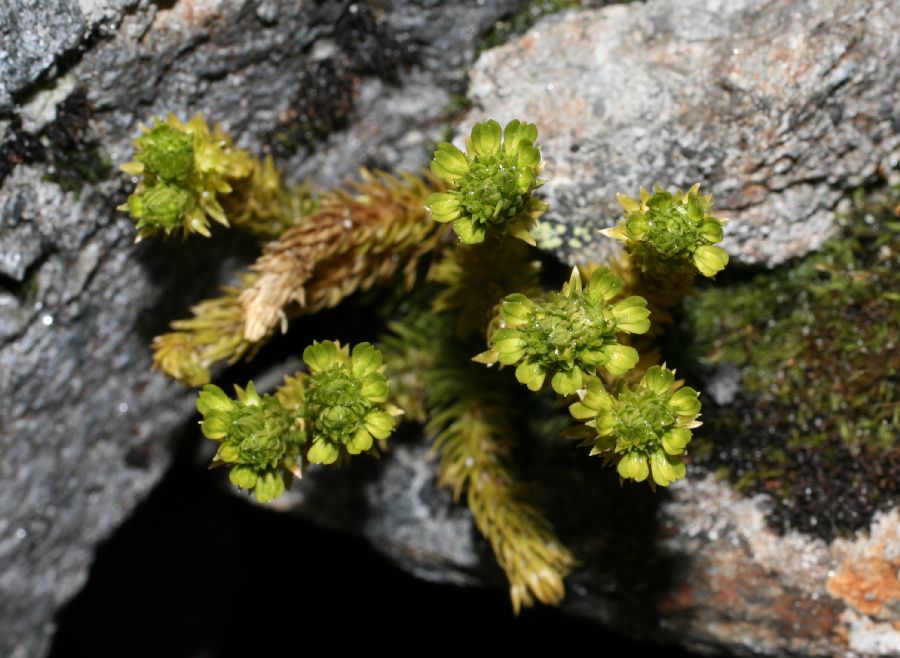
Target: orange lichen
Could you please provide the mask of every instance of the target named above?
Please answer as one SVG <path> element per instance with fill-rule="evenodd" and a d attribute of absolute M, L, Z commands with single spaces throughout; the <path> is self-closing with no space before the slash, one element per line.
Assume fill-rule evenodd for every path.
<path fill-rule="evenodd" d="M 886 559 L 882 556 L 870 555 L 860 558 L 848 557 L 841 569 L 828 579 L 826 587 L 831 595 L 841 599 L 857 610 L 867 615 L 878 618 L 893 616 L 889 608 L 900 605 L 900 580 L 898 576 L 900 561 Z"/>

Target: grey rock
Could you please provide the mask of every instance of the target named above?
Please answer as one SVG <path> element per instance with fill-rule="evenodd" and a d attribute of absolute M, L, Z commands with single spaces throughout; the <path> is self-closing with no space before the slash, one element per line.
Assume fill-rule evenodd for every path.
<path fill-rule="evenodd" d="M 817 248 L 834 230 L 832 210 L 843 193 L 872 179 L 900 142 L 900 116 L 896 100 L 900 95 L 900 21 L 895 3 L 888 0 L 809 0 L 763 4 L 755 0 L 660 0 L 550 17 L 520 39 L 485 53 L 472 70 L 470 95 L 477 109 L 471 120 L 490 117 L 503 121 L 522 116 L 537 123 L 544 149 L 549 210 L 542 232 L 544 241 L 569 260 L 603 259 L 611 242 L 596 239 L 595 229 L 612 224 L 620 214 L 614 193 L 636 194 L 639 186 L 687 187 L 697 182 L 714 194 L 719 215 L 730 218 L 724 245 L 738 262 L 774 264 Z"/>
<path fill-rule="evenodd" d="M 362 534 L 395 562 L 409 564 L 415 575 L 426 580 L 471 585 L 482 581 L 474 575 L 484 571 L 482 556 L 477 549 L 471 518 L 464 507 L 453 505 L 448 491 L 436 491 L 436 478 L 437 458 L 433 452 L 425 452 L 421 446 L 401 446 L 392 453 L 390 461 L 385 463 L 377 479 L 373 479 L 364 489 L 365 499 L 373 506 L 392 509 L 389 515 L 369 514 L 362 527 Z"/>
<path fill-rule="evenodd" d="M 893 598 L 894 576 L 900 563 L 900 509 L 877 515 L 866 532 L 830 543 L 794 531 L 780 537 L 766 525 L 766 497 L 745 498 L 712 476 L 693 476 L 653 495 L 646 487 L 620 486 L 614 473 L 562 442 L 543 453 L 540 483 L 545 505 L 558 532 L 582 564 L 566 581 L 567 596 L 561 606 L 572 614 L 612 626 L 639 639 L 680 644 L 700 653 L 746 656 L 845 656 L 849 658 L 898 654 L 900 645 L 895 627 L 900 617 Z M 467 516 L 451 505 L 448 491 L 436 488 L 433 454 L 427 444 L 393 446 L 377 467 L 365 466 L 338 470 L 313 468 L 277 504 L 279 508 L 358 533 L 405 570 L 431 581 L 503 587 L 504 580 L 486 543 Z"/>
<path fill-rule="evenodd" d="M 299 75 L 317 57 L 347 58 L 335 28 L 351 9 L 352 2 L 240 1 L 201 0 L 166 3 L 132 0 L 15 0 L 0 3 L 0 396 L 0 655 L 21 658 L 45 655 L 54 630 L 53 615 L 83 584 L 96 547 L 148 492 L 170 463 L 167 441 L 193 420 L 193 393 L 150 371 L 150 340 L 197 300 L 212 294 L 222 278 L 253 256 L 255 246 L 239 236 L 221 236 L 211 241 L 133 243 L 133 225 L 114 209 L 128 195 L 126 176 L 113 173 L 70 193 L 45 178 L 69 154 L 55 150 L 53 132 L 71 128 L 57 116 L 60 102 L 83 92 L 90 110 L 80 139 L 117 166 L 129 159 L 139 123 L 170 111 L 184 119 L 200 111 L 232 132 L 241 145 L 263 153 L 268 135 L 300 93 Z M 421 168 L 427 161 L 429 147 L 445 129 L 449 91 L 464 89 L 465 69 L 476 57 L 475 41 L 502 15 L 521 6 L 523 0 L 504 0 L 474 7 L 468 2 L 423 3 L 410 0 L 371 10 L 369 16 L 386 40 L 365 45 L 375 58 L 395 34 L 416 44 L 416 61 L 395 64 L 392 80 L 381 80 L 376 70 L 353 75 L 356 100 L 347 125 L 320 144 L 306 144 L 283 162 L 292 181 L 313 175 L 321 185 L 335 184 L 366 162 L 389 168 Z M 336 44 L 330 52 L 313 46 L 319 42 Z"/>
<path fill-rule="evenodd" d="M 491 571 L 490 552 L 474 529 L 467 508 L 453 504 L 449 491 L 437 488 L 436 475 L 437 457 L 426 444 L 420 443 L 393 445 L 386 458 L 378 462 L 359 460 L 340 470 L 314 467 L 309 468 L 302 479 L 272 505 L 275 509 L 309 518 L 326 527 L 363 536 L 394 562 L 418 577 L 431 581 L 468 585 L 483 585 L 486 581 L 500 583 L 503 576 Z"/>
<path fill-rule="evenodd" d="M 228 234 L 211 241 L 132 243 L 133 226 L 113 209 L 127 195 L 128 181 L 116 174 L 83 186 L 77 195 L 48 180 L 52 147 L 47 131 L 59 123 L 56 101 L 70 89 L 83 90 L 91 108 L 83 136 L 116 165 L 128 159 L 138 122 L 168 111 L 185 118 L 200 110 L 232 132 L 241 145 L 259 152 L 302 92 L 299 74 L 317 61 L 348 56 L 334 27 L 350 10 L 351 2 L 71 1 L 11 0 L 0 8 L 0 139 L 4 148 L 24 129 L 49 151 L 20 164 L 17 156 L 0 187 L 0 572 L 0 654 L 17 658 L 45 655 L 53 632 L 53 615 L 83 583 L 95 548 L 150 489 L 170 462 L 167 440 L 193 421 L 193 394 L 150 371 L 149 340 L 250 256 L 254 246 Z M 886 2 L 800 2 L 755 13 L 749 0 L 735 3 L 690 1 L 638 4 L 548 21 L 520 42 L 486 54 L 473 73 L 472 96 L 484 112 L 535 117 L 544 137 L 553 221 L 579 226 L 586 246 L 593 227 L 613 218 L 612 192 L 655 180 L 667 185 L 706 182 L 734 220 L 727 245 L 747 261 L 772 262 L 818 245 L 830 229 L 829 210 L 843 190 L 868 178 L 896 138 L 896 72 L 897 29 Z M 569 580 L 569 610 L 638 633 L 738 651 L 804 655 L 890 646 L 891 609 L 872 617 L 854 597 L 852 575 L 837 581 L 855 555 L 898 563 L 900 556 L 877 553 L 896 535 L 897 515 L 878 517 L 870 537 L 826 546 L 799 536 L 776 537 L 764 530 L 760 501 L 743 501 L 716 482 L 703 480 L 674 487 L 670 498 L 622 490 L 595 461 L 569 451 L 546 474 L 550 510 L 564 539 L 587 564 Z M 411 67 L 396 66 L 395 79 L 369 72 L 358 76 L 349 123 L 315 144 L 304 144 L 283 160 L 292 181 L 311 175 L 325 186 L 352 174 L 360 163 L 415 169 L 426 164 L 430 145 L 443 135 L 451 92 L 462 91 L 475 40 L 522 0 L 474 3 L 408 0 L 379 4 L 373 15 L 385 32 L 408 36 L 418 49 Z M 424 445 L 397 445 L 378 466 L 312 471 L 280 506 L 362 534 L 400 564 L 426 579 L 502 585 L 503 576 L 463 510 L 434 485 L 433 457 Z M 592 104 L 578 106 L 577 93 L 591 92 Z M 645 92 L 627 101 L 628 86 Z M 778 54 L 767 69 L 765 53 Z M 627 538 L 613 531 L 628 524 Z"/>
<path fill-rule="evenodd" d="M 4 3 L 0 8 L 0 113 L 13 109 L 15 102 L 42 80 L 54 78 L 53 68 L 66 58 L 77 58 L 94 38 L 114 33 L 118 22 L 126 11 L 133 10 L 138 4 L 138 0 L 22 0 Z"/>
<path fill-rule="evenodd" d="M 72 50 L 80 43 L 86 28 L 84 17 L 75 1 L 68 0 L 54 0 L 45 2 L 4 3 L 0 8 L 0 34 L 2 38 L 0 49 L 0 110 L 11 110 L 14 95 L 21 92 L 40 77 L 65 53 Z"/>

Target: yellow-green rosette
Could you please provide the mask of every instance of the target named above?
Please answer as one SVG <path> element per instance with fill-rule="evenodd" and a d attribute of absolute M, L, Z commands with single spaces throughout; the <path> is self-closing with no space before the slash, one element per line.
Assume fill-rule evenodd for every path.
<path fill-rule="evenodd" d="M 297 420 L 281 403 L 277 398 L 269 395 L 260 396 L 251 381 L 245 389 L 235 386 L 236 399 L 231 399 L 216 385 L 205 385 L 197 400 L 197 409 L 203 416 L 201 430 L 206 437 L 220 443 L 212 466 L 230 466 L 230 481 L 240 488 L 252 492 L 259 501 L 264 503 L 279 497 L 285 488 L 285 480 L 293 473 L 299 473 L 299 458 L 306 436 Z"/>
<path fill-rule="evenodd" d="M 324 341 L 307 347 L 302 358 L 309 368 L 309 375 L 305 387 L 305 423 L 310 441 L 307 458 L 310 463 L 332 464 L 345 454 L 354 455 L 370 450 L 375 440 L 384 441 L 392 433 L 399 410 L 388 403 L 388 382 L 385 376 L 381 353 L 369 343 L 360 343 L 350 352 L 349 347 L 330 341 Z"/>
<path fill-rule="evenodd" d="M 530 230 L 547 205 L 532 193 L 544 182 L 538 178 L 541 167 L 541 150 L 535 145 L 537 130 L 536 125 L 513 120 L 503 130 L 495 120 L 488 120 L 473 127 L 464 152 L 447 142 L 438 144 L 431 166 L 432 172 L 446 182 L 448 191 L 429 195 L 426 204 L 433 218 L 439 222 L 452 222 L 453 229 L 463 244 L 483 243 L 489 231 L 513 236 L 534 245 Z"/>
<path fill-rule="evenodd" d="M 672 193 L 657 187 L 652 194 L 642 187 L 638 200 L 619 193 L 617 197 L 624 211 L 624 218 L 619 224 L 601 232 L 625 243 L 625 247 L 642 270 L 660 274 L 682 271 L 686 268 L 695 269 L 705 277 L 712 277 L 726 266 L 729 260 L 727 252 L 714 244 L 723 239 L 724 219 L 711 215 L 712 195 L 701 195 L 697 184 L 685 192 L 677 191 Z"/>
<path fill-rule="evenodd" d="M 518 293 L 507 296 L 500 306 L 501 327 L 490 336 L 490 350 L 476 356 L 475 360 L 489 365 L 496 363 L 506 366 L 516 365 L 516 379 L 534 391 L 540 390 L 548 376 L 554 391 L 564 396 L 571 395 L 583 387 L 584 378 L 595 375 L 600 368 L 612 376 L 620 376 L 638 364 L 639 355 L 633 347 L 620 344 L 618 334 L 644 334 L 650 327 L 649 314 L 644 297 L 632 296 L 613 303 L 624 283 L 606 268 L 597 268 L 584 289 L 577 267 L 560 291 L 535 300 Z"/>
<path fill-rule="evenodd" d="M 597 378 L 587 379 L 585 388 L 579 391 L 580 400 L 570 406 L 570 414 L 594 430 L 593 437 L 585 441 L 592 449 L 590 454 L 603 456 L 609 463 L 614 463 L 621 478 L 641 482 L 650 477 L 654 485 L 665 486 L 685 477 L 685 466 L 681 458 L 692 437 L 691 430 L 701 425 L 697 419 L 702 408 L 696 391 L 675 381 L 675 373 L 664 366 L 652 366 L 636 386 L 621 385 L 617 397 L 609 394 Z"/>
<path fill-rule="evenodd" d="M 232 193 L 231 182 L 248 177 L 253 171 L 252 158 L 248 152 L 235 147 L 228 136 L 216 126 L 213 132 L 199 114 L 185 124 L 170 114 L 165 121 L 156 119 L 152 128 L 143 127 L 143 134 L 135 139 L 135 160 L 122 166 L 122 170 L 130 175 L 142 177 L 135 191 L 119 209 L 127 212 L 137 221 L 138 239 L 161 232 L 167 235 L 179 232 L 185 234 L 197 233 L 209 237 L 210 220 L 228 226 L 228 220 L 217 195 Z"/>

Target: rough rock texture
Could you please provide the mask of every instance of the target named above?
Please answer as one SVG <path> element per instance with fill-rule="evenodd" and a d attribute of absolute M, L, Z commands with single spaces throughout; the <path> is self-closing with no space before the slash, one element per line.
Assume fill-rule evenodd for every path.
<path fill-rule="evenodd" d="M 213 291 L 218 263 L 228 253 L 221 271 L 230 271 L 255 250 L 239 237 L 133 245 L 133 225 L 114 209 L 127 195 L 127 180 L 112 167 L 127 160 L 138 123 L 168 110 L 185 119 L 198 110 L 229 128 L 242 145 L 260 152 L 274 132 L 310 135 L 285 150 L 281 159 L 296 180 L 312 174 L 325 185 L 352 174 L 361 162 L 386 168 L 422 166 L 445 125 L 451 92 L 464 90 L 465 68 L 475 59 L 475 42 L 501 16 L 521 6 L 519 0 L 485 3 L 412 1 L 387 3 L 183 0 L 179 2 L 54 0 L 0 2 L 0 475 L 0 656 L 42 656 L 53 632 L 53 612 L 83 584 L 95 545 L 109 533 L 159 477 L 168 463 L 167 439 L 192 419 L 192 393 L 150 371 L 149 341 L 192 302 Z M 290 113 L 305 104 L 342 120 L 322 123 Z"/>
<path fill-rule="evenodd" d="M 133 227 L 113 209 L 126 196 L 127 182 L 108 164 L 126 161 L 138 122 L 168 110 L 184 118 L 200 110 L 232 131 L 240 144 L 258 151 L 269 142 L 296 180 L 312 174 L 322 184 L 333 183 L 360 165 L 414 168 L 426 162 L 431 143 L 442 135 L 452 92 L 461 90 L 476 38 L 520 2 L 402 1 L 383 3 L 194 0 L 154 3 L 139 1 L 12 0 L 0 9 L 0 462 L 0 654 L 18 658 L 43 654 L 53 629 L 52 614 L 84 581 L 93 548 L 154 483 L 167 463 L 166 438 L 193 421 L 191 393 L 148 372 L 150 338 L 212 288 L 217 277 L 254 250 L 238 238 L 132 245 Z M 554 218 L 585 227 L 614 217 L 611 192 L 651 181 L 683 185 L 703 179 L 735 221 L 727 245 L 746 260 L 772 262 L 817 246 L 828 232 L 830 209 L 842 190 L 868 178 L 896 140 L 897 24 L 886 1 L 768 3 L 764 12 L 746 2 L 663 0 L 552 20 L 519 42 L 486 55 L 475 70 L 472 96 L 486 113 L 535 117 L 543 133 Z M 569 609 L 643 635 L 653 632 L 701 646 L 773 653 L 884 652 L 896 649 L 897 602 L 887 578 L 896 563 L 896 513 L 880 518 L 871 539 L 828 546 L 794 535 L 780 540 L 762 527 L 759 501 L 743 501 L 715 482 L 695 481 L 675 487 L 670 496 L 620 488 L 598 464 L 572 451 L 555 456 L 548 488 L 562 494 L 548 503 L 564 537 L 588 565 L 569 581 Z M 375 469 L 313 472 L 288 500 L 327 522 L 358 529 L 402 564 L 425 578 L 502 585 L 503 579 L 463 510 L 451 507 L 447 492 L 435 492 L 426 448 L 401 444 Z"/>
<path fill-rule="evenodd" d="M 620 486 L 614 473 L 565 444 L 546 447 L 540 482 L 550 498 L 544 502 L 559 533 L 583 564 L 567 581 L 568 595 L 562 606 L 577 615 L 609 624 L 639 638 L 681 643 L 698 652 L 782 656 L 876 656 L 900 654 L 900 509 L 876 516 L 868 533 L 830 543 L 793 532 L 779 537 L 765 523 L 766 497 L 743 498 L 712 476 L 690 478 L 654 495 L 646 487 Z M 487 546 L 469 519 L 450 506 L 449 491 L 435 489 L 434 457 L 426 445 L 396 445 L 378 468 L 362 465 L 342 471 L 315 469 L 277 505 L 343 528 L 355 528 L 394 561 L 422 578 L 451 582 L 504 584 Z M 342 491 L 336 502 L 323 492 Z"/>
<path fill-rule="evenodd" d="M 900 143 L 900 114 L 896 101 L 900 93 L 900 24 L 896 4 L 888 0 L 807 0 L 761 3 L 755 0 L 671 0 L 614 6 L 590 13 L 571 13 L 545 20 L 522 38 L 486 53 L 473 69 L 470 93 L 479 117 L 527 117 L 537 123 L 544 148 L 548 185 L 544 188 L 551 205 L 543 232 L 543 244 L 569 243 L 558 250 L 573 259 L 602 255 L 607 244 L 586 238 L 586 228 L 609 225 L 620 215 L 615 192 L 636 193 L 639 185 L 689 186 L 696 182 L 714 194 L 720 215 L 731 218 L 724 245 L 738 261 L 773 264 L 816 248 L 831 234 L 834 207 L 843 192 L 867 182 Z"/>

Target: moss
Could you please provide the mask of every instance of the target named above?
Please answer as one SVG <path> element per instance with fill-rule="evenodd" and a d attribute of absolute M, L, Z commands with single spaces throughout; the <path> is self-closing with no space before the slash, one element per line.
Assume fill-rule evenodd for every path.
<path fill-rule="evenodd" d="M 543 17 L 569 9 L 581 8 L 585 3 L 579 0 L 531 0 L 523 9 L 496 23 L 489 33 L 483 36 L 478 46 L 479 52 L 501 45 L 511 39 L 524 33 Z"/>
<path fill-rule="evenodd" d="M 841 233 L 816 254 L 749 280 L 706 290 L 684 304 L 685 321 L 694 337 L 691 351 L 706 364 L 732 364 L 740 370 L 743 392 L 732 404 L 707 410 L 707 434 L 694 460 L 727 476 L 749 493 L 768 492 L 774 495 L 772 522 L 780 529 L 795 528 L 829 538 L 867 526 L 873 512 L 900 497 L 900 458 L 897 454 L 900 413 L 897 408 L 897 388 L 900 357 L 897 340 L 900 329 L 900 255 L 900 225 L 896 220 L 900 207 L 900 188 L 854 193 L 848 211 L 839 217 Z"/>
<path fill-rule="evenodd" d="M 419 52 L 419 47 L 408 35 L 393 31 L 387 23 L 378 19 L 374 11 L 361 3 L 354 3 L 348 7 L 336 24 L 333 35 L 338 51 L 333 57 L 311 63 L 300 74 L 296 93 L 273 129 L 262 140 L 270 144 L 275 157 L 281 160 L 289 158 L 301 149 L 310 149 L 333 133 L 345 129 L 355 108 L 357 90 L 361 77 L 374 76 L 390 84 L 397 84 L 401 73 L 415 63 Z"/>
<path fill-rule="evenodd" d="M 92 111 L 84 89 L 78 89 L 56 106 L 56 119 L 35 135 L 24 130 L 20 116 L 12 116 L 8 132 L 10 137 L 0 145 L 0 184 L 17 164 L 48 163 L 47 173 L 44 178 L 59 185 L 63 190 L 78 194 L 85 183 L 95 183 L 107 178 L 112 170 L 111 162 L 89 127 Z"/>
<path fill-rule="evenodd" d="M 310 148 L 330 134 L 345 127 L 355 104 L 355 89 L 354 74 L 343 64 L 334 58 L 314 63 L 301 73 L 298 85 L 299 92 L 292 100 L 289 108 L 281 117 L 274 129 L 266 136 L 266 140 L 271 146 L 274 155 L 281 159 L 290 157 L 301 148 Z"/>
<path fill-rule="evenodd" d="M 95 183 L 105 179 L 113 169 L 111 163 L 105 152 L 95 143 L 87 143 L 78 148 L 58 154 L 46 176 L 46 179 L 57 184 L 65 191 L 79 194 L 84 184 L 89 183 Z"/>
<path fill-rule="evenodd" d="M 374 75 L 387 82 L 394 83 L 398 82 L 400 72 L 415 63 L 419 55 L 419 45 L 407 34 L 393 30 L 387 21 L 379 20 L 374 10 L 362 3 L 355 3 L 350 5 L 338 21 L 335 30 L 335 40 L 348 59 L 349 68 L 362 75 Z"/>
<path fill-rule="evenodd" d="M 98 182 L 107 178 L 112 171 L 111 162 L 90 129 L 90 121 L 92 110 L 84 90 L 80 89 L 76 91 L 56 107 L 56 120 L 45 129 L 45 139 L 48 144 L 49 168 L 45 178 L 57 184 L 65 191 L 72 192 L 77 196 L 84 184 Z"/>
<path fill-rule="evenodd" d="M 0 146 L 0 185 L 18 164 L 35 162 L 44 156 L 44 148 L 39 138 L 23 129 L 21 118 L 13 115 L 7 129 L 7 139 Z"/>
<path fill-rule="evenodd" d="M 465 94 L 459 93 L 452 93 L 445 109 L 445 114 L 448 118 L 452 118 L 465 112 L 472 107 L 472 102 Z M 452 141 L 453 134 L 451 134 L 451 137 L 442 141 Z"/>

